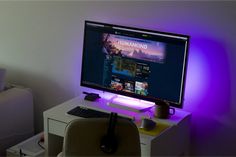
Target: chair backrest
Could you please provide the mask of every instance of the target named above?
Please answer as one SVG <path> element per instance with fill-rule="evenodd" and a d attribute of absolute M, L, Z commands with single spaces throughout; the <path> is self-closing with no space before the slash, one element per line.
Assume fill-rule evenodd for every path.
<path fill-rule="evenodd" d="M 81 119 L 75 120 L 68 124 L 66 130 L 66 134 L 64 139 L 63 150 L 62 155 L 66 157 L 77 156 L 134 156 L 141 156 L 140 141 L 138 129 L 134 123 L 128 120 L 119 118 L 117 120 L 115 128 L 115 137 L 117 141 L 118 146 L 116 151 L 112 154 L 108 154 L 103 152 L 100 147 L 102 138 L 107 134 L 107 130 L 109 123 L 109 119 L 105 118 L 89 118 L 85 119 Z"/>

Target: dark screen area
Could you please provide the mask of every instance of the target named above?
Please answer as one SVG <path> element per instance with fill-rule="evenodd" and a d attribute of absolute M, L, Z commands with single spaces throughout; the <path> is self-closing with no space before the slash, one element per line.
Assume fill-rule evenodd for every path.
<path fill-rule="evenodd" d="M 81 85 L 102 90 L 147 100 L 154 101 L 157 99 L 165 100 L 173 103 L 179 105 L 181 104 L 182 90 L 184 83 L 184 78 L 185 60 L 186 58 L 188 38 L 184 36 L 180 36 L 168 35 L 160 33 L 156 33 L 145 31 L 138 31 L 135 29 L 122 29 L 125 27 L 112 27 L 111 25 L 92 23 L 94 22 L 86 22 L 85 24 L 83 58 L 82 65 Z"/>

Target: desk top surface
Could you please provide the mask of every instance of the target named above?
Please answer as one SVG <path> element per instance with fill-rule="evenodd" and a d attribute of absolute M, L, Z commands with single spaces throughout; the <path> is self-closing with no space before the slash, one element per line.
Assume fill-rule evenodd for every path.
<path fill-rule="evenodd" d="M 176 109 L 175 115 L 173 115 L 168 119 L 159 119 L 154 117 L 152 111 L 140 112 L 141 113 L 126 110 L 113 107 L 107 105 L 107 99 L 100 98 L 100 99 L 94 102 L 87 101 L 83 99 L 83 97 L 79 96 L 81 97 L 76 97 L 45 111 L 44 114 L 44 118 L 46 117 L 48 118 L 55 119 L 59 121 L 67 123 L 75 119 L 82 118 L 80 117 L 79 117 L 67 114 L 68 111 L 76 107 L 77 106 L 82 106 L 100 111 L 106 112 L 108 113 L 112 112 L 116 112 L 120 115 L 122 116 L 131 118 L 135 120 L 135 121 L 139 121 L 143 118 L 152 118 L 153 121 L 165 123 L 169 125 L 176 125 L 182 120 L 187 117 L 191 115 L 189 112 L 186 112 L 179 109 Z"/>

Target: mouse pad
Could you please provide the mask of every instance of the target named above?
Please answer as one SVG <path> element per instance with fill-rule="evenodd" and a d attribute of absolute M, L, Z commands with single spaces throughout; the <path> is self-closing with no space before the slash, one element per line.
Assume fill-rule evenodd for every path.
<path fill-rule="evenodd" d="M 155 128 L 151 130 L 146 130 L 142 128 L 140 128 L 138 127 L 142 124 L 140 123 L 141 124 L 138 123 L 137 125 L 140 133 L 149 135 L 154 136 L 156 136 L 171 126 L 168 125 L 166 124 L 157 123 Z"/>

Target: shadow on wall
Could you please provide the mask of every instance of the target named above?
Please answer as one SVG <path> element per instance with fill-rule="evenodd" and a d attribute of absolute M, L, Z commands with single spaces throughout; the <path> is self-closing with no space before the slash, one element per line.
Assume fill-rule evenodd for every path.
<path fill-rule="evenodd" d="M 231 107 L 230 100 L 230 73 L 229 60 L 227 54 L 227 50 L 224 45 L 224 42 L 216 41 L 211 39 L 205 38 L 194 38 L 190 40 L 190 45 L 187 76 L 185 94 L 185 100 L 184 109 L 188 111 L 192 112 L 192 126 L 191 130 L 192 140 L 192 154 L 197 155 L 235 155 L 236 153 L 235 149 L 231 147 L 233 147 L 233 141 L 236 142 L 232 139 L 234 134 L 229 134 L 230 130 L 227 131 L 227 125 L 220 120 L 228 116 L 229 116 Z M 222 137 L 225 139 L 222 141 Z M 236 139 L 236 136 L 233 138 Z M 225 143 L 221 142 L 225 141 Z"/>
<path fill-rule="evenodd" d="M 43 130 L 43 111 L 47 110 L 48 109 L 65 101 L 74 97 L 74 86 L 73 88 L 68 86 L 68 84 L 61 84 L 57 83 L 57 80 L 52 80 L 53 78 L 48 77 L 43 74 L 41 76 L 40 73 L 35 72 L 27 71 L 13 67 L 5 66 L 7 70 L 7 76 L 6 80 L 11 83 L 31 88 L 33 92 L 34 100 L 34 124 L 36 132 L 39 132 Z"/>

